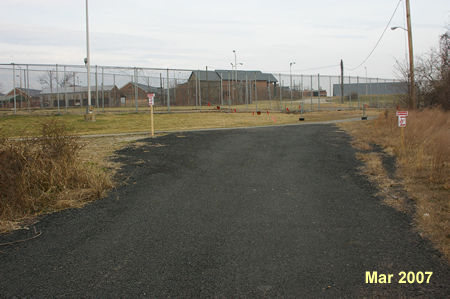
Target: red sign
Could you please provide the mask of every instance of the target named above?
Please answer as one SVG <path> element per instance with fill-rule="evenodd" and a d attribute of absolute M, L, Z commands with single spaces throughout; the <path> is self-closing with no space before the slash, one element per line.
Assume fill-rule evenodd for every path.
<path fill-rule="evenodd" d="M 396 116 L 400 116 L 398 117 L 403 116 L 405 117 L 408 116 L 408 111 L 397 111 L 396 114 Z"/>

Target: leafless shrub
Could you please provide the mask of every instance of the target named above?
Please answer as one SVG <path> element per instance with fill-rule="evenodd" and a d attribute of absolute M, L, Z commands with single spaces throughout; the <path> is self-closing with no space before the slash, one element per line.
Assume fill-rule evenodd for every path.
<path fill-rule="evenodd" d="M 93 166 L 82 162 L 78 154 L 82 146 L 78 138 L 68 135 L 66 126 L 62 123 L 55 120 L 42 123 L 41 134 L 40 138 L 26 138 L 19 140 L 14 140 L 0 136 L 0 220 L 15 220 L 59 209 L 82 205 L 88 201 L 102 196 L 111 185 L 110 179 L 107 173 Z"/>

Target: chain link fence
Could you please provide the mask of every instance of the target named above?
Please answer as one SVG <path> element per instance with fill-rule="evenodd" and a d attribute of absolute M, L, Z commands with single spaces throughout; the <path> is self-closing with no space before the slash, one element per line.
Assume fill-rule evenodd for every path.
<path fill-rule="evenodd" d="M 260 71 L 228 70 L 198 70 L 100 66 L 93 65 L 91 69 L 91 104 L 97 112 L 132 112 L 147 111 L 148 107 L 147 93 L 155 93 L 155 113 L 202 111 L 266 111 L 304 112 L 322 110 L 362 109 L 363 105 L 372 108 L 384 108 L 399 105 L 399 96 L 408 92 L 407 84 L 393 79 L 340 76 L 265 73 Z M 84 113 L 88 105 L 87 68 L 82 65 L 12 64 L 0 64 L 0 110 L 3 114 L 22 113 Z"/>

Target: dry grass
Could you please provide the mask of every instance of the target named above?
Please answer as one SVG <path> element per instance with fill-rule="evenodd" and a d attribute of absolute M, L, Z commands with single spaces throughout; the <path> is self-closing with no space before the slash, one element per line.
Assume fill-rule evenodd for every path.
<path fill-rule="evenodd" d="M 12 116 L 0 117 L 0 128 L 6 136 L 13 137 L 18 137 L 26 135 L 37 136 L 39 133 L 39 127 L 43 121 L 50 119 L 57 119 L 62 120 L 68 125 L 70 133 L 76 135 L 101 134 L 126 133 L 133 132 L 148 132 L 150 129 L 150 117 L 148 113 L 140 113 L 110 114 L 96 114 L 96 122 L 87 122 L 79 115 L 45 116 Z M 155 114 L 154 122 L 156 131 L 171 131 L 195 129 L 270 125 L 298 123 L 299 114 L 275 113 L 268 114 L 264 112 L 259 116 L 250 112 L 244 113 L 222 113 L 189 113 Z M 322 111 L 302 114 L 306 118 L 306 122 L 361 117 L 362 111 Z M 372 110 L 367 113 L 374 116 L 380 112 Z"/>
<path fill-rule="evenodd" d="M 87 163 L 82 163 L 79 154 L 83 146 L 78 138 L 68 134 L 65 124 L 51 120 L 41 125 L 41 136 L 37 138 L 26 138 L 19 140 L 12 140 L 4 137 L 0 138 L 0 232 L 8 231 L 17 227 L 19 222 L 29 219 L 34 216 L 67 208 L 80 207 L 92 200 L 102 197 L 112 184 L 109 174 L 95 165 Z"/>
<path fill-rule="evenodd" d="M 364 171 L 373 181 L 377 182 L 388 203 L 401 211 L 408 211 L 408 201 L 398 193 L 396 187 L 400 184 L 414 204 L 414 218 L 418 228 L 422 235 L 430 239 L 441 252 L 450 260 L 450 202 L 449 198 L 450 180 L 450 112 L 433 109 L 434 110 L 414 111 L 410 112 L 407 121 L 407 126 L 404 130 L 404 145 L 402 147 L 401 130 L 397 125 L 397 119 L 394 111 L 387 111 L 376 120 L 362 124 L 348 123 L 340 124 L 341 128 L 345 129 L 355 137 L 354 146 L 363 151 L 357 155 L 364 161 L 366 166 Z M 370 149 L 370 144 L 376 144 L 381 145 L 386 153 L 397 156 L 397 181 L 390 180 L 386 174 L 381 162 L 379 153 L 364 152 Z"/>

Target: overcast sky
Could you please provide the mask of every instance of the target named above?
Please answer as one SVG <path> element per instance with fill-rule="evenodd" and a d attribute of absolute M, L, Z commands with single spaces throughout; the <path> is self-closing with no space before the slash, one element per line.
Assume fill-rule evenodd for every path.
<path fill-rule="evenodd" d="M 138 0 L 89 0 L 89 9 L 91 56 L 92 64 L 107 65 L 197 69 L 207 66 L 213 69 L 228 69 L 234 60 L 233 49 L 237 50 L 238 62 L 245 64 L 240 68 L 276 72 L 289 72 L 289 62 L 296 61 L 292 69 L 294 73 L 334 75 L 339 73 L 339 67 L 316 69 L 323 66 L 338 65 L 342 58 L 347 69 L 360 64 L 370 52 L 384 29 L 399 0 L 335 0 L 307 1 L 299 0 L 259 1 L 167 0 L 152 1 Z M 82 64 L 86 53 L 85 30 L 85 0 L 1 0 L 0 37 L 0 63 L 37 63 Z M 420 55 L 437 46 L 439 35 L 446 31 L 450 22 L 450 0 L 411 0 L 411 9 L 415 55 Z M 370 77 L 394 78 L 395 59 L 405 60 L 406 34 L 403 30 L 388 31 L 369 61 L 355 71 L 345 71 L 349 75 L 364 75 L 366 65 Z M 405 4 L 403 0 L 391 24 L 405 27 Z"/>

